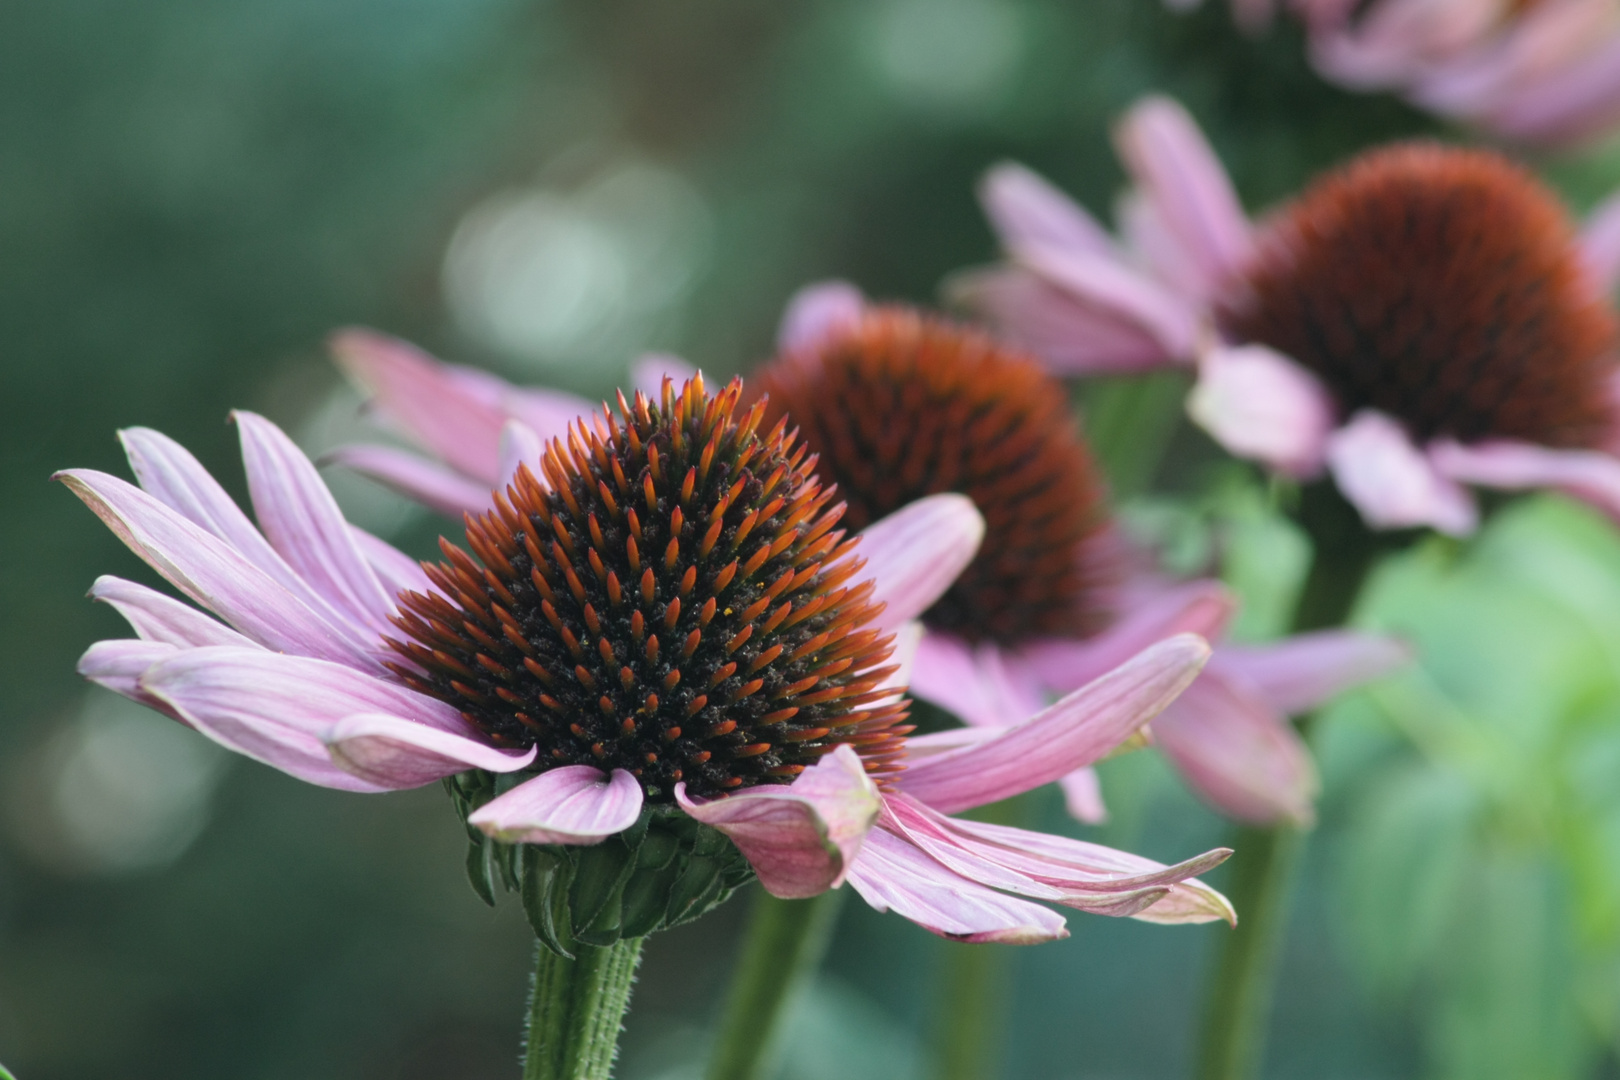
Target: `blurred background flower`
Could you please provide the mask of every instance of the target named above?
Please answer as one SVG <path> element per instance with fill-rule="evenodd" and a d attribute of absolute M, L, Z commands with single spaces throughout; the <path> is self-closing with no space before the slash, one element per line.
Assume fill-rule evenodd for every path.
<path fill-rule="evenodd" d="M 769 356 L 780 305 L 804 281 L 842 275 L 878 296 L 928 303 L 949 271 L 996 255 L 972 188 L 993 161 L 1022 160 L 1102 217 L 1123 185 L 1107 128 L 1142 93 L 1172 93 L 1204 128 L 1251 213 L 1374 141 L 1435 132 L 1437 121 L 1392 96 L 1344 93 L 1320 81 L 1292 22 L 1251 40 L 1216 6 L 1177 16 L 1146 0 L 1039 0 L 552 1 L 160 0 L 137 6 L 70 0 L 16 7 L 0 43 L 0 554 L 0 693 L 0 1060 L 26 1080 L 119 1077 L 511 1077 L 531 935 L 517 906 L 468 903 L 462 831 L 436 790 L 359 800 L 311 788 L 263 768 L 177 752 L 165 720 L 125 713 L 72 672 L 85 645 L 119 630 L 115 614 L 84 600 L 89 566 L 157 583 L 47 475 L 67 463 L 120 471 L 116 426 L 164 429 L 211 463 L 234 459 L 230 407 L 260 410 L 318 453 L 358 438 L 357 399 L 325 358 L 324 335 L 339 325 L 369 324 L 519 381 L 602 395 L 643 349 L 677 352 L 723 376 Z M 1592 513 L 1540 497 L 1490 524 L 1469 556 L 1436 540 L 1380 577 L 1359 621 L 1417 637 L 1426 657 L 1421 673 L 1342 706 L 1321 730 L 1325 797 L 1293 924 L 1273 1026 L 1270 1075 L 1594 1076 L 1613 1068 L 1620 1003 L 1620 837 L 1610 796 L 1620 718 L 1620 541 Z M 1070 941 L 1013 957 L 1005 1079 L 1173 1077 L 1187 1072 L 1200 977 L 1220 928 L 1167 929 L 1076 919 Z M 1120 496 L 1139 497 L 1128 515 L 1190 574 L 1215 569 L 1249 601 L 1236 630 L 1262 641 L 1284 624 L 1301 545 L 1268 491 L 1185 426 L 1129 424 L 1089 432 Z M 827 967 L 790 1031 L 785 1077 L 927 1076 L 933 974 L 947 945 L 849 904 Z M 736 903 L 650 946 L 619 1070 L 626 1080 L 697 1075 L 743 907 Z M 1162 858 L 1217 845 L 1226 834 L 1152 755 L 1130 754 L 1101 766 L 1112 821 L 1083 836 Z M 353 519 L 424 556 L 443 523 L 358 478 L 329 474 Z M 1620 181 L 1620 147 L 1605 143 L 1540 166 L 1580 213 Z M 72 782 L 121 815 L 120 836 L 79 828 L 56 794 Z M 1083 391 L 1085 404 L 1180 389 L 1170 374 L 1133 388 L 1104 381 Z M 1031 809 L 1034 829 L 1072 830 L 1055 791 Z M 1169 447 L 1158 470 L 1132 470 L 1142 439 Z"/>

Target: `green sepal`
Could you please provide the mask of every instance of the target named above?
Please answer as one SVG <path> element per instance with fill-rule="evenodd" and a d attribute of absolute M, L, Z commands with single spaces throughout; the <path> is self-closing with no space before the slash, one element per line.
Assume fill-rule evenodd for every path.
<path fill-rule="evenodd" d="M 482 840 L 469 839 L 466 863 L 466 868 L 468 879 L 476 894 L 488 905 L 492 907 L 496 904 L 493 878 L 494 872 L 494 855 L 492 845 Z"/>
<path fill-rule="evenodd" d="M 526 915 L 540 942 L 557 954 L 572 959 L 576 942 L 573 934 L 571 913 L 566 900 L 573 875 L 573 864 L 557 846 L 521 845 L 521 897 Z"/>

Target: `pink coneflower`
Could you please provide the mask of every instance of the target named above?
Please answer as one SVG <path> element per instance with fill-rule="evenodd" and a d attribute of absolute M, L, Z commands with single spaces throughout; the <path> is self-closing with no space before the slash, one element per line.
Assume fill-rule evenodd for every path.
<path fill-rule="evenodd" d="M 1215 582 L 1164 583 L 1128 571 L 1131 559 L 1110 519 L 1105 486 L 1072 416 L 1064 390 L 1034 360 L 972 330 L 904 308 L 869 306 L 852 286 L 834 282 L 802 291 L 784 319 L 781 354 L 751 384 L 767 395 L 767 415 L 786 416 L 820 458 L 819 474 L 840 486 L 854 524 L 876 520 L 915 499 L 952 491 L 969 496 L 987 519 L 986 543 L 948 591 L 920 617 L 926 629 L 912 677 L 912 690 L 988 733 L 1055 694 L 1069 692 L 1155 640 L 1187 630 L 1218 640 L 1234 610 L 1233 598 Z M 1205 673 L 1153 724 L 1157 743 L 1197 791 L 1221 812 L 1246 821 L 1310 821 L 1317 784 L 1310 757 L 1286 718 L 1405 661 L 1403 647 L 1370 634 L 1308 634 L 1267 648 L 1219 648 Z M 1095 776 L 1088 768 L 1064 778 L 1071 809 L 1085 821 L 1103 816 Z"/>
<path fill-rule="evenodd" d="M 1033 942 L 1065 935 L 1062 917 L 1023 896 L 1090 911 L 1172 922 L 1231 917 L 1223 897 L 1190 878 L 1224 859 L 1224 849 L 1172 867 L 1075 841 L 960 821 L 946 815 L 1044 784 L 1107 753 L 1170 702 L 1203 666 L 1208 647 L 1188 634 L 1145 651 L 1061 702 L 970 748 L 908 738 L 894 659 L 897 629 L 936 600 L 978 548 L 983 519 L 959 496 L 924 500 L 848 539 L 806 453 L 781 426 L 760 435 L 761 409 L 738 414 L 740 383 L 708 396 L 700 379 L 580 420 L 545 448 L 538 475 L 525 460 L 467 529 L 473 556 L 444 541 L 444 563 L 420 565 L 345 522 L 311 462 L 270 422 L 237 413 L 257 528 L 186 450 L 152 430 L 122 434 L 141 488 L 92 470 L 59 475 L 134 551 L 210 615 L 134 583 L 104 576 L 91 593 L 120 609 L 139 636 L 94 644 L 79 665 L 86 677 L 157 709 L 235 751 L 322 786 L 364 792 L 416 787 L 444 777 L 501 774 L 500 793 L 474 808 L 468 823 L 508 845 L 594 845 L 633 828 L 650 813 L 683 813 L 728 835 L 773 894 L 806 897 L 848 881 L 871 902 L 959 940 Z"/>
<path fill-rule="evenodd" d="M 1197 362 L 1198 382 L 1189 400 L 1189 413 L 1229 450 L 1301 479 L 1327 470 L 1373 528 L 1429 526 L 1458 535 L 1474 529 L 1478 512 L 1465 484 L 1511 489 L 1552 486 L 1620 515 L 1620 462 L 1614 458 L 1616 321 L 1604 298 L 1620 273 L 1620 223 L 1605 211 L 1578 240 L 1554 196 L 1520 168 L 1493 154 L 1423 143 L 1376 149 L 1322 179 L 1256 229 L 1250 227 L 1221 168 L 1186 113 L 1169 101 L 1154 98 L 1132 109 L 1121 129 L 1121 145 L 1136 182 L 1123 219 L 1129 247 L 1120 249 L 1080 209 L 1030 173 L 1007 165 L 988 177 L 984 196 L 1013 265 L 965 276 L 957 284 L 958 295 L 1067 374 Z M 1129 341 L 1132 349 L 1085 352 L 1098 325 Z"/>

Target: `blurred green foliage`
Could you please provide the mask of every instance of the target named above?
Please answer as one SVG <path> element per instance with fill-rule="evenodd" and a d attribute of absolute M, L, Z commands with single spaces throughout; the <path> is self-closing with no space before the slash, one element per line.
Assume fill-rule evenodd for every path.
<path fill-rule="evenodd" d="M 1292 32 L 1245 40 L 1219 8 L 1173 17 L 1152 0 L 695 0 L 677 5 L 644 0 L 155 0 L 143 5 L 63 0 L 8 9 L 0 56 L 0 690 L 0 1058 L 24 1079 L 512 1076 L 530 935 L 516 903 L 488 911 L 465 886 L 462 831 L 438 789 L 370 799 L 314 789 L 242 760 L 209 775 L 200 834 L 171 862 L 91 864 L 67 858 L 54 830 L 106 804 L 87 733 L 112 730 L 71 669 L 83 647 L 122 628 L 82 595 L 99 572 L 154 579 L 48 474 L 68 465 L 124 472 L 113 429 L 143 423 L 177 436 L 240 493 L 229 408 L 252 407 L 323 445 L 318 420 L 352 412 L 320 350 L 332 326 L 365 322 L 516 376 L 605 392 L 637 348 L 676 349 L 719 374 L 743 370 L 767 352 L 780 303 L 806 279 L 848 275 L 876 295 L 929 301 L 944 274 L 994 255 L 971 192 L 984 167 L 1007 156 L 1032 164 L 1105 216 L 1120 182 L 1108 124 L 1139 93 L 1166 90 L 1194 110 L 1256 209 L 1368 142 L 1435 130 L 1403 104 L 1324 88 L 1308 71 Z M 1330 790 L 1316 859 L 1307 870 L 1276 1018 L 1272 1075 L 1586 1076 L 1612 1053 L 1620 908 L 1613 789 L 1620 557 L 1607 526 L 1553 501 L 1507 513 L 1471 553 L 1424 547 L 1381 576 L 1364 618 L 1410 632 L 1428 651 L 1423 673 L 1344 708 L 1322 732 Z M 463 216 L 506 190 L 575 194 L 620 162 L 652 163 L 698 193 L 703 233 L 686 290 L 604 348 L 551 360 L 495 347 L 446 306 L 440 265 Z M 1201 966 L 1219 927 L 1180 931 L 1076 916 L 1071 941 L 1017 953 L 1006 1077 L 1163 1077 L 1185 1072 Z M 916 1075 L 941 945 L 912 926 L 851 903 L 825 978 L 794 1032 L 789 1078 Z M 1273 568 L 1300 555 L 1268 494 L 1239 483 L 1209 504 L 1208 443 L 1184 429 L 1154 433 L 1170 450 L 1154 476 L 1105 453 L 1120 488 L 1186 497 L 1170 516 L 1220 519 L 1205 550 L 1252 599 L 1243 632 L 1264 637 L 1287 604 Z M 742 913 L 737 902 L 650 945 L 624 1050 L 626 1079 L 676 1076 L 700 1056 Z M 1224 826 L 1190 799 L 1152 754 L 1110 761 L 1103 776 L 1115 817 L 1099 837 L 1165 859 L 1220 842 Z M 1618 178 L 1613 154 L 1557 164 L 1556 179 L 1584 206 Z M 397 538 L 426 552 L 440 523 L 417 518 Z M 1068 829 L 1055 793 L 1041 793 L 1042 825 Z"/>

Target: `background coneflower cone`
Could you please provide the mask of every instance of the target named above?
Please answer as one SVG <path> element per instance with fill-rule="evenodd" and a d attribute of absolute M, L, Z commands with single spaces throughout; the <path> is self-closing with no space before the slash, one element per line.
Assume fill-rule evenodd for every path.
<path fill-rule="evenodd" d="M 977 556 L 942 599 L 923 615 L 923 622 L 967 639 L 1011 644 L 1045 635 L 1080 635 L 1098 628 L 1106 616 L 1097 599 L 1110 576 L 1083 555 L 1084 545 L 1106 525 L 1105 487 L 1078 433 L 1065 391 L 1032 360 L 1001 345 L 986 335 L 903 307 L 878 307 L 762 368 L 749 382 L 749 392 L 764 395 L 769 419 L 786 418 L 820 459 L 816 471 L 846 500 L 849 527 L 859 528 L 922 496 L 954 491 L 969 496 L 986 519 L 986 534 Z"/>
<path fill-rule="evenodd" d="M 447 782 L 463 816 L 545 768 L 577 764 L 632 772 L 646 793 L 646 808 L 635 826 L 594 846 L 505 845 L 470 827 L 469 873 L 479 894 L 491 901 L 496 879 L 521 892 L 535 930 L 551 948 L 567 953 L 574 941 L 601 946 L 696 918 L 753 875 L 729 840 L 674 808 L 674 786 L 702 799 L 757 784 L 785 784 L 837 745 L 850 745 L 879 783 L 898 768 L 907 705 L 882 683 L 891 675 L 892 637 L 868 625 L 878 614 L 838 525 L 840 510 L 812 472 L 814 460 L 780 425 L 760 436 L 762 409 L 734 418 L 740 383 L 707 397 L 699 378 L 678 394 L 666 383 L 661 404 L 638 398 L 577 427 L 544 455 L 545 487 L 524 467 L 488 513 L 469 519 L 467 537 L 479 560 L 442 541 L 447 561 L 429 569 L 439 595 L 403 594 L 398 672 L 413 688 L 448 701 L 502 746 L 538 746 L 537 769 L 500 776 L 472 770 Z"/>
<path fill-rule="evenodd" d="M 1444 435 L 1468 443 L 1494 437 L 1529 441 L 1557 448 L 1594 447 L 1612 430 L 1613 414 L 1606 382 L 1615 371 L 1616 319 L 1581 265 L 1572 224 L 1558 199 L 1529 173 L 1494 153 L 1413 142 L 1372 151 L 1316 182 L 1268 224 L 1253 264 L 1219 314 L 1232 340 L 1261 342 L 1291 357 L 1323 378 L 1345 418 L 1366 407 L 1401 420 L 1419 443 Z"/>

